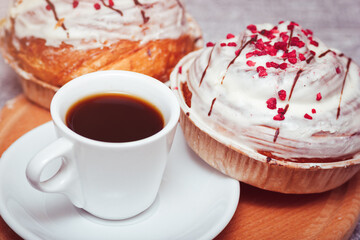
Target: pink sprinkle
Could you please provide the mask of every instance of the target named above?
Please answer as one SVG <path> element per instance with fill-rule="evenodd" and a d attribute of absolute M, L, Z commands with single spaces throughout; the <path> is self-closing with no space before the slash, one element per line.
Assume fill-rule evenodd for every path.
<path fill-rule="evenodd" d="M 285 114 L 285 110 L 282 108 L 278 108 L 278 111 L 276 111 L 280 114 Z"/>
<path fill-rule="evenodd" d="M 280 99 L 281 100 L 285 100 L 286 98 L 286 91 L 284 90 L 280 90 L 278 93 L 278 95 Z"/>
<path fill-rule="evenodd" d="M 94 6 L 95 9 L 98 10 L 101 8 L 101 7 L 99 3 L 95 3 Z"/>
<path fill-rule="evenodd" d="M 317 41 L 311 40 L 310 43 L 311 44 L 317 47 L 319 46 L 319 43 Z"/>
<path fill-rule="evenodd" d="M 277 102 L 276 98 L 270 98 L 266 101 L 267 107 L 267 108 L 272 109 L 276 109 L 276 106 Z"/>
<path fill-rule="evenodd" d="M 253 52 L 250 52 L 246 54 L 246 58 L 252 57 L 254 54 Z"/>
<path fill-rule="evenodd" d="M 312 112 L 314 115 L 316 112 L 316 111 L 313 107 Z"/>
<path fill-rule="evenodd" d="M 279 68 L 283 70 L 285 70 L 287 67 L 287 63 L 283 63 L 279 65 Z"/>
<path fill-rule="evenodd" d="M 257 27 L 255 25 L 251 24 L 252 25 L 248 25 L 247 28 L 249 30 L 253 33 L 257 33 Z"/>
<path fill-rule="evenodd" d="M 284 120 L 285 118 L 286 117 L 282 114 L 279 114 L 275 116 L 274 115 L 273 120 L 280 121 Z"/>
<path fill-rule="evenodd" d="M 206 47 L 212 47 L 216 45 L 212 42 L 208 42 L 206 45 Z"/>
<path fill-rule="evenodd" d="M 339 74 L 341 73 L 340 67 L 337 67 L 336 69 L 336 73 Z"/>
<path fill-rule="evenodd" d="M 300 53 L 299 52 L 299 57 L 300 61 L 305 61 L 306 59 L 304 55 Z"/>
<path fill-rule="evenodd" d="M 51 10 L 52 10 L 50 5 L 47 5 L 46 8 L 46 10 L 50 11 Z"/>
<path fill-rule="evenodd" d="M 317 92 L 316 99 L 318 101 L 320 101 L 322 98 L 322 96 L 320 92 L 318 94 Z"/>
<path fill-rule="evenodd" d="M 238 45 L 234 42 L 230 42 L 226 45 L 231 47 L 235 47 Z"/>
<path fill-rule="evenodd" d="M 230 33 L 228 34 L 227 34 L 226 38 L 229 39 L 236 37 L 232 34 Z"/>
<path fill-rule="evenodd" d="M 181 65 L 178 69 L 178 73 L 181 74 L 182 74 L 182 67 Z"/>
<path fill-rule="evenodd" d="M 310 115 L 306 113 L 304 116 L 304 118 L 311 120 L 313 119 L 311 115 L 310 117 Z"/>
<path fill-rule="evenodd" d="M 266 69 L 262 66 L 258 66 L 260 67 L 256 67 L 258 68 L 256 69 L 259 74 L 259 77 L 263 77 L 267 76 L 267 74 Z"/>
<path fill-rule="evenodd" d="M 222 47 L 225 47 L 226 45 L 226 43 L 220 43 L 221 48 Z"/>
<path fill-rule="evenodd" d="M 247 65 L 251 67 L 256 65 L 256 63 L 250 60 L 249 59 L 246 63 Z"/>
<path fill-rule="evenodd" d="M 178 90 L 178 87 L 174 87 L 173 90 Z"/>
<path fill-rule="evenodd" d="M 79 1 L 75 1 L 77 0 L 73 1 L 73 8 L 75 8 L 79 5 Z"/>
<path fill-rule="evenodd" d="M 297 60 L 296 58 L 288 58 L 288 61 L 293 64 L 296 64 Z"/>

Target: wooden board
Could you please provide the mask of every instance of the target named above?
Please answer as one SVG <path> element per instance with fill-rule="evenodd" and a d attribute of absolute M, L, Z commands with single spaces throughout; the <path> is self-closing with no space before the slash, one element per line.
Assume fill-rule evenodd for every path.
<path fill-rule="evenodd" d="M 300 195 L 288 195 L 271 192 L 258 189 L 245 184 L 241 184 L 241 195 L 238 207 L 233 218 L 226 228 L 220 233 L 216 240 L 259 239 L 348 239 L 351 235 L 355 227 L 360 215 L 360 172 L 347 183 L 336 189 L 322 194 Z M 39 125 L 43 124 L 51 119 L 48 111 L 33 104 L 32 104 L 21 95 L 10 101 L 2 110 L 0 114 L 0 155 L 18 138 L 28 131 Z M 4 221 L 0 217 L 0 240 L 15 240 L 22 239 L 8 227 Z"/>

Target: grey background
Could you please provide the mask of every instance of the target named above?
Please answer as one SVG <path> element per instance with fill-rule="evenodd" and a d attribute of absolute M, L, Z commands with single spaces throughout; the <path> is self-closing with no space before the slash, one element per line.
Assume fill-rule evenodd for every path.
<path fill-rule="evenodd" d="M 236 34 L 241 32 L 247 25 L 267 22 L 275 24 L 281 20 L 291 20 L 297 22 L 305 28 L 313 30 L 315 36 L 321 39 L 328 47 L 337 48 L 356 62 L 360 64 L 360 0 L 252 0 L 248 1 L 244 0 L 183 0 L 185 7 L 194 17 L 202 28 L 205 42 L 210 41 L 218 41 L 226 36 L 227 33 L 231 33 Z M 21 88 L 13 71 L 6 65 L 0 56 L 0 108 L 4 105 L 6 101 L 21 93 Z M 10 0 L 0 0 L 0 18 L 5 15 Z M 352 235 L 351 240 L 360 240 L 360 222 Z"/>

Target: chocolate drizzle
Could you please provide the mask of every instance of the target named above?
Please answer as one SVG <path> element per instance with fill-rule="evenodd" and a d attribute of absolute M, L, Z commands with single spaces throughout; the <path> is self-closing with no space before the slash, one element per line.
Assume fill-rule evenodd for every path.
<path fill-rule="evenodd" d="M 210 64 L 213 51 L 215 47 L 216 46 L 214 46 L 211 51 L 210 54 L 209 58 L 208 63 L 202 75 L 200 80 L 199 87 L 200 87 L 205 76 L 208 68 Z"/>
<path fill-rule="evenodd" d="M 290 46 L 293 34 L 293 29 L 292 27 L 290 34 L 289 40 L 287 45 L 287 49 L 286 52 L 288 52 L 288 49 Z"/>
<path fill-rule="evenodd" d="M 212 112 L 214 104 L 216 100 L 216 99 L 215 97 L 212 101 L 210 109 L 208 113 L 208 116 L 210 116 Z"/>
<path fill-rule="evenodd" d="M 190 109 L 191 107 L 192 92 L 189 89 L 187 83 L 188 82 L 185 82 L 181 83 L 181 87 L 182 93 L 186 104 Z"/>
<path fill-rule="evenodd" d="M 328 49 L 330 50 L 328 50 L 323 53 L 319 55 L 319 58 L 322 58 L 323 57 L 330 52 L 332 52 L 332 50 Z"/>
<path fill-rule="evenodd" d="M 123 16 L 123 12 L 121 10 L 117 9 L 116 9 L 112 6 L 109 4 L 107 4 L 103 1 L 105 0 L 101 0 L 102 4 L 106 7 L 118 13 L 122 16 Z"/>
<path fill-rule="evenodd" d="M 300 76 L 300 75 L 303 71 L 301 68 L 296 74 L 295 78 L 294 79 L 294 80 L 289 96 L 288 100 L 290 101 L 293 91 L 298 80 Z"/>
<path fill-rule="evenodd" d="M 313 55 L 307 59 L 306 62 L 308 65 L 314 57 L 314 55 Z"/>
<path fill-rule="evenodd" d="M 277 139 L 280 132 L 280 130 L 278 127 L 275 132 L 274 138 L 273 141 L 275 143 Z"/>
<path fill-rule="evenodd" d="M 141 13 L 143 19 L 143 23 L 146 24 L 150 19 L 150 17 L 147 17 L 145 14 L 145 12 L 142 8 Z M 144 7 L 145 5 L 141 3 L 137 0 L 134 0 L 134 4 L 137 6 Z M 145 6 L 148 8 L 151 6 Z"/>
<path fill-rule="evenodd" d="M 339 105 L 338 106 L 336 119 L 338 119 L 340 115 L 341 106 L 341 102 L 344 88 L 346 80 L 350 66 L 352 60 L 353 59 L 349 58 L 346 66 L 347 70 L 346 68 L 345 78 L 344 76 L 342 87 L 339 101 Z"/>
<path fill-rule="evenodd" d="M 230 67 L 241 54 L 241 53 L 246 46 L 252 42 L 256 41 L 257 37 L 258 36 L 256 36 L 252 38 L 244 44 L 242 46 L 239 50 L 238 48 L 238 53 L 236 55 L 232 60 L 227 67 L 226 71 L 222 79 L 221 84 L 223 84 L 224 78 L 225 80 L 226 74 L 227 72 Z"/>
<path fill-rule="evenodd" d="M 56 9 L 54 5 L 50 0 L 46 0 L 47 3 L 51 9 L 52 13 L 53 12 L 55 20 L 58 22 L 60 21 L 60 20 L 57 14 Z M 61 27 L 65 30 L 63 31 L 67 31 L 67 29 L 64 24 L 65 23 L 61 23 Z M 69 38 L 69 34 L 67 32 L 67 34 Z"/>

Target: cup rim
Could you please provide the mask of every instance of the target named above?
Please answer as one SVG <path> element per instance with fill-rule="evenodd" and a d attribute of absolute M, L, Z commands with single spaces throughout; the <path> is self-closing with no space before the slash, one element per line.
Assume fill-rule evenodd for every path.
<path fill-rule="evenodd" d="M 180 107 L 175 95 L 168 86 L 154 78 L 140 73 L 122 70 L 107 70 L 103 71 L 99 71 L 86 74 L 76 78 L 63 85 L 55 94 L 50 105 L 50 113 L 55 126 L 63 132 L 70 139 L 90 145 L 104 148 L 135 147 L 153 142 L 165 136 L 177 125 L 180 115 Z M 122 77 L 131 76 L 136 78 L 130 80 L 142 82 L 147 81 L 152 83 L 150 84 L 160 92 L 159 96 L 163 96 L 169 106 L 170 112 L 168 121 L 160 131 L 148 137 L 138 140 L 127 142 L 107 142 L 91 139 L 80 135 L 71 130 L 64 122 L 61 118 L 59 108 L 60 100 L 67 91 L 75 86 L 82 84 L 90 79 L 99 78 L 105 78 L 108 76 L 113 76 Z"/>

